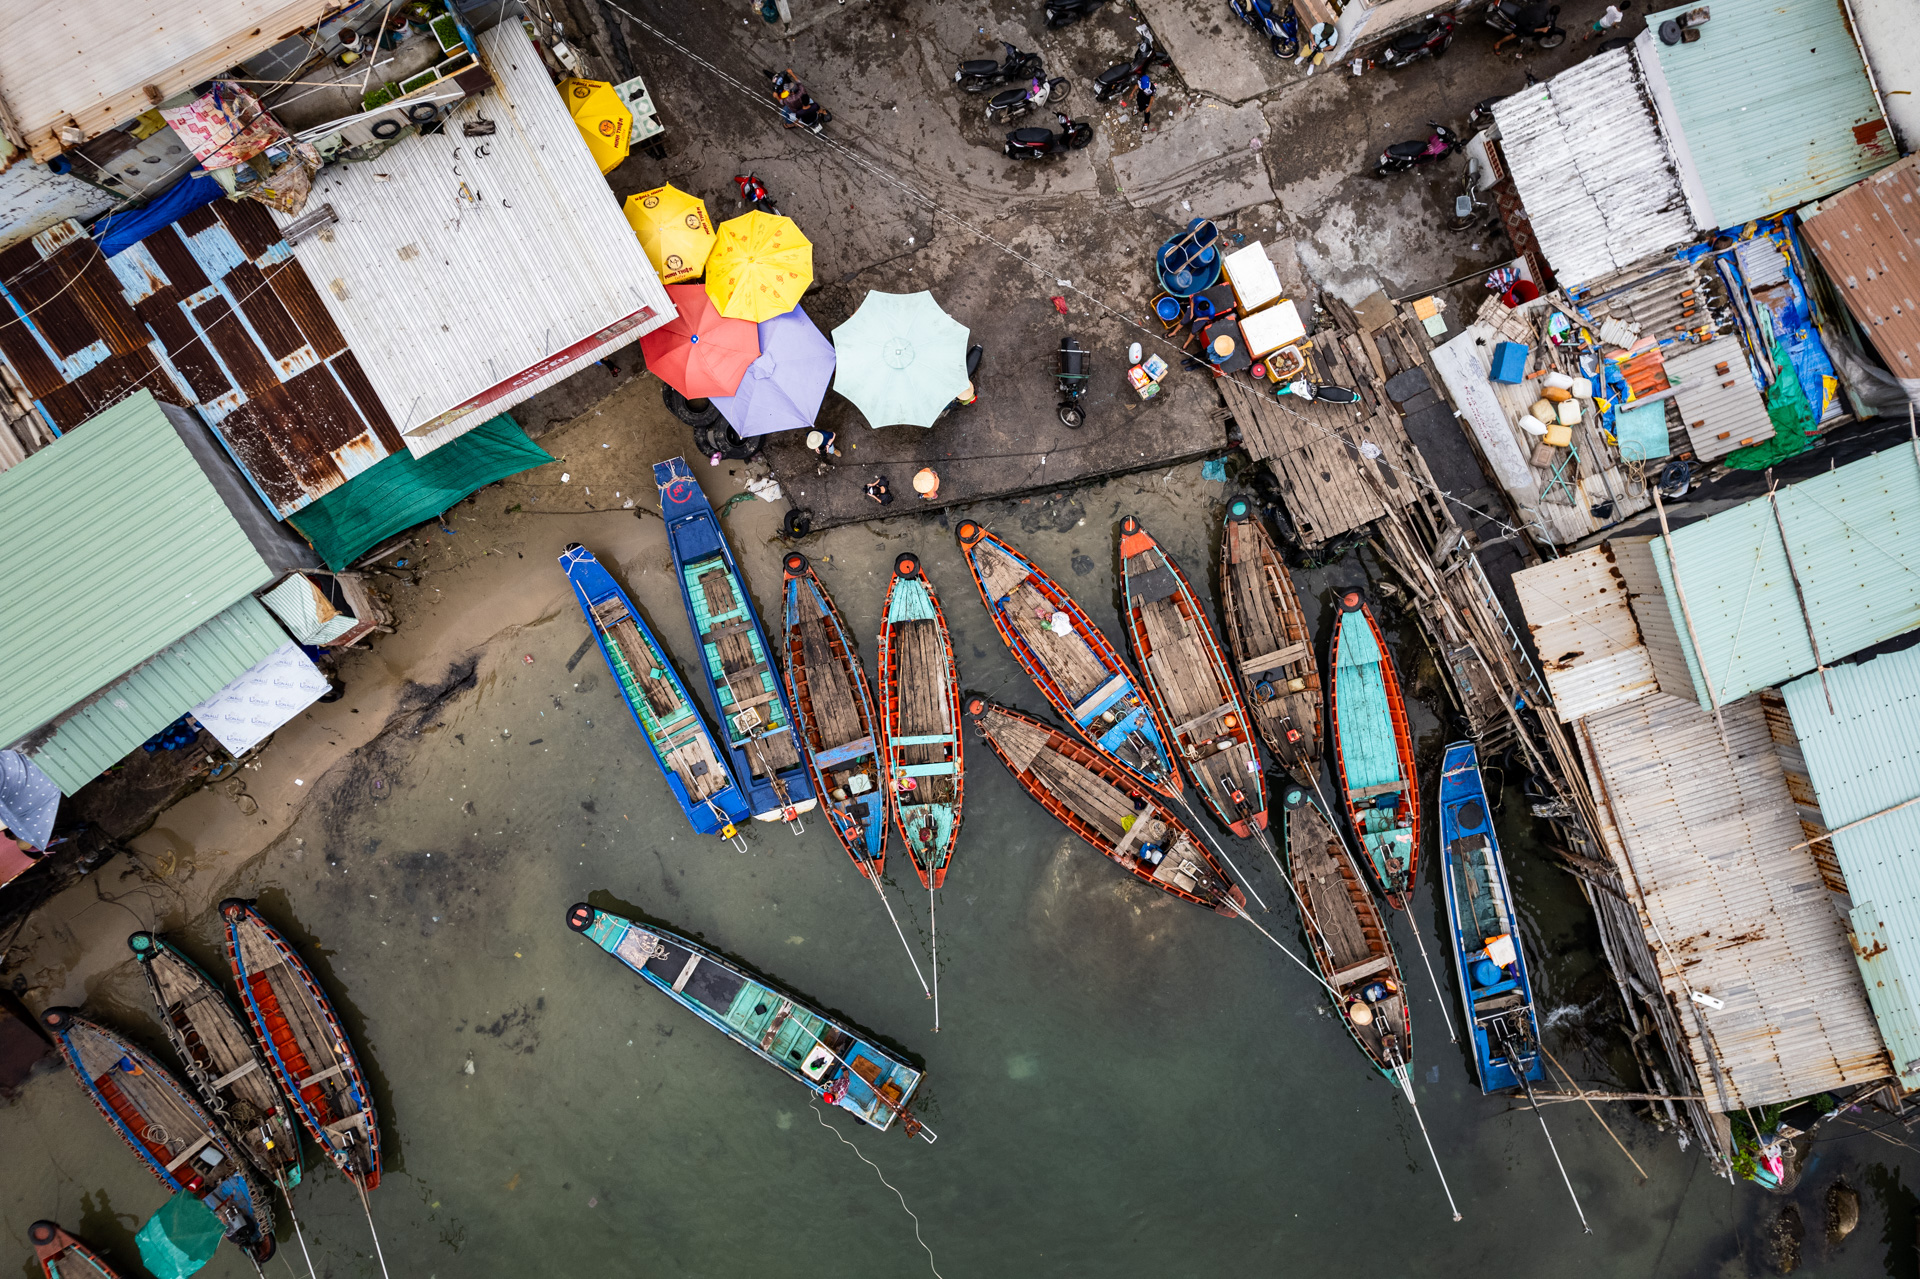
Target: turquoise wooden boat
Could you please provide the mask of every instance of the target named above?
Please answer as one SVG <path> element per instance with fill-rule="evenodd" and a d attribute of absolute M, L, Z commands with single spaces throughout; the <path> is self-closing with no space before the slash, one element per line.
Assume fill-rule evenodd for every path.
<path fill-rule="evenodd" d="M 1382 632 L 1357 590 L 1343 594 L 1329 665 L 1333 672 L 1331 704 L 1332 734 L 1347 816 L 1362 848 L 1362 860 L 1391 906 L 1404 910 L 1415 880 L 1419 850 L 1419 795 L 1413 747 L 1404 701 Z"/>
<path fill-rule="evenodd" d="M 896 560 L 879 641 L 878 674 L 881 685 L 880 705 L 888 784 L 901 834 L 923 885 L 932 891 L 942 885 L 952 859 L 960 827 L 964 789 L 964 753 L 960 727 L 960 698 L 954 654 L 944 612 L 915 555 L 902 553 Z"/>
<path fill-rule="evenodd" d="M 668 930 L 643 927 L 631 920 L 581 903 L 568 909 L 567 923 L 677 1003 L 826 1102 L 885 1132 L 899 1119 L 907 1133 L 933 1141 L 935 1135 L 907 1112 L 923 1075 L 850 1028 L 802 1004 L 696 942 Z"/>

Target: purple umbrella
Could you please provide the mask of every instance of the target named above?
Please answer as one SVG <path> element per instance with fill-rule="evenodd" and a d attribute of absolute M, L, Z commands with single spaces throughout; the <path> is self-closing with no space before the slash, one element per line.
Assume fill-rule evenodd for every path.
<path fill-rule="evenodd" d="M 799 307 L 758 323 L 761 356 L 750 365 L 735 394 L 710 398 L 742 438 L 813 426 L 837 363 L 834 346 Z"/>

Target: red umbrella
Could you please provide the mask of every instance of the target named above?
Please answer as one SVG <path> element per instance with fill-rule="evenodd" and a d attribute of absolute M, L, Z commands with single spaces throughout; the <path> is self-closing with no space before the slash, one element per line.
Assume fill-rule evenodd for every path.
<path fill-rule="evenodd" d="M 679 312 L 675 320 L 641 337 L 639 344 L 649 369 L 681 394 L 691 399 L 735 394 L 748 368 L 760 355 L 758 327 L 754 322 L 721 316 L 701 284 L 667 285 L 666 290 Z"/>

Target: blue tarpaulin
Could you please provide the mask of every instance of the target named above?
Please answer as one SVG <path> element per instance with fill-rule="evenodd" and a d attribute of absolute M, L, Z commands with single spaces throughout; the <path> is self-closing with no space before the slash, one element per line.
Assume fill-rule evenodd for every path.
<path fill-rule="evenodd" d="M 219 182 L 207 176 L 185 178 L 141 208 L 110 215 L 96 222 L 91 231 L 104 256 L 111 257 L 125 250 L 159 229 L 170 224 L 191 211 L 222 197 L 226 192 Z"/>

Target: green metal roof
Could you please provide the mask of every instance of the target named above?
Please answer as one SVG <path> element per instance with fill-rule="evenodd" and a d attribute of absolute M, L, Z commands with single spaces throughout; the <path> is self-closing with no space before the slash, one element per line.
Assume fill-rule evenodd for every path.
<path fill-rule="evenodd" d="M 237 679 L 253 665 L 290 641 L 259 600 L 249 596 L 200 626 L 107 688 L 57 725 L 52 735 L 26 752 L 68 796 L 128 754 L 160 730 Z"/>
<path fill-rule="evenodd" d="M 1660 23 L 1696 9 L 1696 5 L 1650 12 L 1638 48 L 1670 137 L 1677 127 L 1676 151 L 1683 151 L 1711 207 L 1713 225 L 1726 228 L 1793 207 L 1840 188 L 1899 158 L 1898 148 L 1873 93 L 1864 64 L 1838 0 L 1713 0 L 1710 19 L 1695 42 L 1666 45 L 1657 38 Z"/>
<path fill-rule="evenodd" d="M 1920 805 L 1873 817 L 1920 794 L 1920 646 L 1863 663 L 1828 669 L 1824 685 L 1817 674 L 1798 679 L 1782 689 L 1826 826 L 1835 831 L 1833 846 L 1854 903 L 1851 920 L 1856 955 L 1882 1035 L 1906 1088 L 1920 1087 Z M 1848 830 L 1837 829 L 1870 816 L 1874 819 Z"/>
<path fill-rule="evenodd" d="M 150 393 L 142 392 L 107 409 L 0 476 L 0 582 L 5 582 L 6 606 L 0 609 L 0 744 L 14 743 L 269 582 L 273 575 Z"/>
<path fill-rule="evenodd" d="M 1828 664 L 1920 626 L 1920 446 L 1906 443 L 1777 491 L 1779 523 L 1767 498 L 1756 499 L 1673 531 L 1672 541 L 1691 618 L 1691 631 L 1675 592 L 1673 572 L 1662 538 L 1650 543 L 1665 599 L 1702 708 L 1713 706 L 1699 663 L 1704 653 L 1720 706 L 1816 669 L 1809 628 L 1817 639 L 1821 659 Z M 1785 547 L 1807 604 L 1803 615 Z"/>

